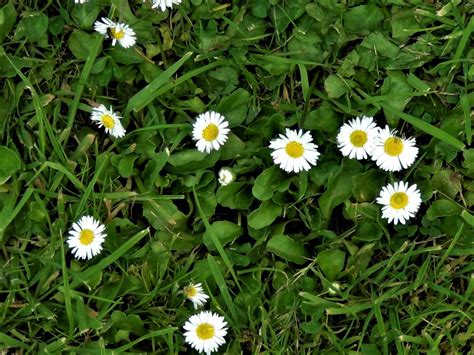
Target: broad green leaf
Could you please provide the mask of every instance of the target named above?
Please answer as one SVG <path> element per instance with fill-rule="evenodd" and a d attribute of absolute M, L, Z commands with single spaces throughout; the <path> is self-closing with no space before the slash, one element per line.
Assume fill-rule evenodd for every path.
<path fill-rule="evenodd" d="M 367 33 L 381 28 L 381 23 L 384 19 L 383 11 L 374 4 L 369 4 L 367 5 L 362 5 L 351 8 L 350 10 L 344 13 L 344 27 L 348 33 Z"/>
<path fill-rule="evenodd" d="M 42 13 L 37 12 L 31 13 L 21 19 L 19 26 L 23 25 L 26 37 L 31 41 L 34 42 L 44 39 L 48 28 L 48 17 Z"/>
<path fill-rule="evenodd" d="M 13 150 L 5 146 L 0 146 L 0 185 L 4 184 L 13 174 L 21 168 L 21 162 L 20 158 L 17 153 Z"/>
<path fill-rule="evenodd" d="M 247 118 L 247 116 L 249 105 L 251 99 L 250 94 L 246 89 L 239 88 L 231 94 L 223 99 L 219 104 L 216 110 L 218 112 L 225 116 L 229 123 L 230 127 L 234 127 L 239 125 L 243 123 Z"/>
<path fill-rule="evenodd" d="M 282 212 L 282 207 L 273 203 L 272 201 L 265 201 L 261 203 L 258 209 L 251 212 L 248 216 L 248 223 L 250 227 L 256 229 L 260 229 L 270 225 L 274 222 L 276 218 L 280 216 Z"/>
<path fill-rule="evenodd" d="M 466 170 L 466 175 L 467 175 L 474 178 L 474 149 L 469 149 L 463 152 L 463 157 L 464 159 L 462 163 L 463 166 Z"/>
<path fill-rule="evenodd" d="M 309 256 L 302 244 L 298 242 L 286 235 L 276 235 L 269 240 L 266 247 L 267 251 L 271 252 L 284 259 L 289 261 L 300 265 L 306 262 L 306 258 Z"/>
<path fill-rule="evenodd" d="M 373 241 L 380 240 L 382 236 L 383 232 L 379 224 L 366 220 L 361 220 L 357 226 L 356 232 L 354 236 L 354 240 L 360 240 L 368 242 Z"/>
<path fill-rule="evenodd" d="M 362 171 L 362 167 L 361 164 L 354 160 L 347 159 L 343 159 L 342 164 L 337 173 L 329 178 L 328 187 L 327 189 L 319 199 L 319 204 L 321 212 L 323 230 L 328 225 L 332 212 L 335 207 L 351 197 L 352 195 L 352 177 Z"/>
<path fill-rule="evenodd" d="M 211 224 L 211 228 L 221 243 L 223 247 L 230 242 L 242 235 L 243 231 L 242 227 L 228 221 L 218 221 Z M 203 242 L 209 250 L 216 250 L 214 244 L 210 235 L 211 231 L 207 229 L 203 236 Z M 202 198 L 199 199 L 202 201 Z"/>
<path fill-rule="evenodd" d="M 4 6 L 0 10 L 0 44 L 2 44 L 4 40 L 13 28 L 16 22 L 17 14 L 14 5 L 10 2 Z"/>
<path fill-rule="evenodd" d="M 454 202 L 446 199 L 440 199 L 433 202 L 426 212 L 426 216 L 428 220 L 432 221 L 440 217 L 443 217 L 455 215 L 457 216 L 460 215 L 463 210 L 463 208 Z"/>
<path fill-rule="evenodd" d="M 349 89 L 349 88 L 345 82 L 338 76 L 334 74 L 332 74 L 328 76 L 324 82 L 324 86 L 329 98 L 338 98 L 343 95 L 350 90 Z"/>
<path fill-rule="evenodd" d="M 336 280 L 340 272 L 343 270 L 345 262 L 345 252 L 338 249 L 330 249 L 322 252 L 317 255 L 317 261 L 318 265 L 321 269 L 325 276 L 330 282 Z"/>
<path fill-rule="evenodd" d="M 250 192 L 249 186 L 247 183 L 239 182 L 233 182 L 224 186 L 220 186 L 216 194 L 217 202 L 223 206 L 228 208 L 235 209 L 247 209 L 250 205 L 252 200 L 252 196 Z"/>
<path fill-rule="evenodd" d="M 69 48 L 75 57 L 78 59 L 86 60 L 90 54 L 91 48 L 90 43 L 95 40 L 95 36 L 84 32 L 80 30 L 74 30 L 69 38 L 68 45 Z"/>
<path fill-rule="evenodd" d="M 337 131 L 340 127 L 342 122 L 341 115 L 338 115 L 327 101 L 323 101 L 321 105 L 314 110 L 310 111 L 305 119 L 303 128 L 307 130 L 315 130 L 328 133 L 332 133 Z"/>
<path fill-rule="evenodd" d="M 407 78 L 405 74 L 400 71 L 391 71 L 385 79 L 383 84 L 381 88 L 381 93 L 387 97 L 386 102 L 393 108 L 400 111 L 403 111 L 410 99 L 410 95 L 414 92 L 412 86 L 408 84 Z M 396 114 L 389 110 L 383 110 L 386 116 L 389 124 L 394 127 L 398 125 L 399 118 Z"/>
<path fill-rule="evenodd" d="M 450 198 L 454 199 L 456 195 L 460 192 L 461 186 L 461 182 L 460 177 L 451 170 L 444 169 L 439 171 L 431 178 L 432 188 L 445 194 Z"/>
<path fill-rule="evenodd" d="M 262 201 L 266 201 L 270 199 L 276 191 L 286 191 L 291 183 L 291 179 L 284 174 L 279 167 L 275 165 L 265 170 L 259 175 L 255 181 L 252 191 L 253 195 L 258 199 Z"/>
<path fill-rule="evenodd" d="M 352 190 L 354 198 L 359 202 L 366 202 L 373 201 L 378 195 L 384 183 L 385 179 L 385 174 L 379 171 L 375 170 L 369 170 L 369 171 L 356 175 L 352 178 L 352 182 L 353 186 Z"/>

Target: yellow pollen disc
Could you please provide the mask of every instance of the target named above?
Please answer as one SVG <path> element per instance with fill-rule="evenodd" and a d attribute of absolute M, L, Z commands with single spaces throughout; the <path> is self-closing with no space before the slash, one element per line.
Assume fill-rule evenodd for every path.
<path fill-rule="evenodd" d="M 195 287 L 191 286 L 187 286 L 189 287 L 185 287 L 184 291 L 185 295 L 189 298 L 192 298 L 196 296 L 197 295 L 197 291 Z"/>
<path fill-rule="evenodd" d="M 394 208 L 395 209 L 401 209 L 407 206 L 408 202 L 408 196 L 406 193 L 402 192 L 397 192 L 393 194 L 390 199 L 390 206 Z"/>
<path fill-rule="evenodd" d="M 90 244 L 91 244 L 94 239 L 94 234 L 92 230 L 88 229 L 85 229 L 80 232 L 79 240 L 81 244 L 86 246 Z"/>
<path fill-rule="evenodd" d="M 110 31 L 112 35 L 115 39 L 119 40 L 123 38 L 125 34 L 124 31 L 120 30 L 117 31 L 115 28 L 111 28 Z"/>
<path fill-rule="evenodd" d="M 215 333 L 215 327 L 208 323 L 203 323 L 199 325 L 198 325 L 196 329 L 196 334 L 199 339 L 204 340 L 212 339 Z"/>
<path fill-rule="evenodd" d="M 109 129 L 113 129 L 115 125 L 115 120 L 110 115 L 106 114 L 101 117 L 101 120 L 104 126 Z"/>
<path fill-rule="evenodd" d="M 214 124 L 211 123 L 203 130 L 202 135 L 204 139 L 205 140 L 209 142 L 213 141 L 217 138 L 219 131 L 218 127 Z"/>
<path fill-rule="evenodd" d="M 301 157 L 304 153 L 304 149 L 301 143 L 294 141 L 292 141 L 286 144 L 285 150 L 288 155 L 293 158 L 297 158 Z"/>
<path fill-rule="evenodd" d="M 366 132 L 361 130 L 356 130 L 352 132 L 350 136 L 350 141 L 354 147 L 363 147 L 364 145 L 367 141 L 368 137 Z"/>
<path fill-rule="evenodd" d="M 391 156 L 398 156 L 402 153 L 404 146 L 403 147 L 403 142 L 400 138 L 394 137 L 390 137 L 385 141 L 384 145 L 384 149 L 385 153 Z"/>

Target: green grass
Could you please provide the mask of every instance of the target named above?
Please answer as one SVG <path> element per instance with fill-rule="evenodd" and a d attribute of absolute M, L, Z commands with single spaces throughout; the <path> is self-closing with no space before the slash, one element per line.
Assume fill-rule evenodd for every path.
<path fill-rule="evenodd" d="M 9 1 L 0 4 L 0 351 L 11 353 L 150 353 L 171 354 L 192 352 L 184 341 L 182 325 L 195 311 L 181 291 L 190 282 L 201 282 L 210 299 L 204 308 L 223 315 L 230 326 L 221 353 L 422 354 L 467 354 L 473 352 L 474 332 L 474 151 L 472 144 L 474 53 L 471 40 L 474 26 L 472 1 L 349 1 L 265 0 L 224 2 L 187 0 L 170 11 L 155 11 L 141 1 L 95 0 L 79 6 L 72 1 Z M 387 125 L 415 138 L 421 153 L 413 167 L 391 174 L 380 171 L 373 162 L 343 159 L 335 142 L 340 125 L 356 115 L 373 115 L 379 126 Z M 286 174 L 273 165 L 268 142 L 287 128 L 309 129 L 321 153 L 317 166 L 302 174 Z M 399 179 L 418 184 L 424 203 L 406 226 L 387 224 L 375 200 L 382 186 Z M 108 226 L 103 253 L 88 261 L 75 261 L 65 242 L 72 223 L 88 213 Z M 217 110 L 228 119 L 232 132 L 222 149 L 207 155 L 197 152 L 191 134 L 193 119 L 205 110 Z M 126 22 L 137 32 L 138 44 L 130 50 L 115 46 L 92 30 L 94 21 L 105 15 Z M 123 139 L 112 139 L 90 122 L 92 105 L 103 103 L 121 114 L 127 133 Z M 224 188 L 216 181 L 220 167 L 232 167 L 238 179 Z"/>

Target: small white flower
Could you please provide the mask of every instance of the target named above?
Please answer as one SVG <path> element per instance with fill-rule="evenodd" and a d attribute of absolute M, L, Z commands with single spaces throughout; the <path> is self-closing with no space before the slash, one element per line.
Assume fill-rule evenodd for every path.
<path fill-rule="evenodd" d="M 231 131 L 228 127 L 228 123 L 222 115 L 213 111 L 209 111 L 199 115 L 193 125 L 193 139 L 197 141 L 196 144 L 198 150 L 202 152 L 210 153 L 212 149 L 217 150 L 226 142 L 228 134 Z"/>
<path fill-rule="evenodd" d="M 337 138 L 338 146 L 342 154 L 349 157 L 351 159 L 356 158 L 357 160 L 366 159 L 371 153 L 378 133 L 378 129 L 372 117 L 362 116 L 362 118 L 358 117 L 345 124 L 341 127 Z"/>
<path fill-rule="evenodd" d="M 217 350 L 219 346 L 225 343 L 225 337 L 227 333 L 226 323 L 223 317 L 208 311 L 203 311 L 195 315 L 191 316 L 184 326 L 185 332 L 184 334 L 186 342 L 199 352 L 204 352 L 208 355 L 212 352 Z"/>
<path fill-rule="evenodd" d="M 75 3 L 80 3 L 81 4 L 86 2 L 89 0 L 75 0 Z"/>
<path fill-rule="evenodd" d="M 421 196 L 416 184 L 409 186 L 408 183 L 400 182 L 393 184 L 389 184 L 382 189 L 380 195 L 376 200 L 379 204 L 383 205 L 382 210 L 382 218 L 387 218 L 389 223 L 393 222 L 395 224 L 399 223 L 404 224 L 409 219 L 415 215 L 419 208 L 421 203 Z"/>
<path fill-rule="evenodd" d="M 231 168 L 223 167 L 225 168 L 221 168 L 218 174 L 218 180 L 221 185 L 225 186 L 227 185 L 235 180 L 235 175 Z"/>
<path fill-rule="evenodd" d="M 209 297 L 208 295 L 204 293 L 201 283 L 196 284 L 190 283 L 189 285 L 185 287 L 183 291 L 184 291 L 185 296 L 193 303 L 195 309 L 196 309 L 201 306 L 204 305 Z"/>
<path fill-rule="evenodd" d="M 379 133 L 375 141 L 375 145 L 372 154 L 372 158 L 380 168 L 386 171 L 399 171 L 412 165 L 418 154 L 418 149 L 415 145 L 415 138 L 404 139 L 396 136 L 396 131 L 392 130 L 387 126 L 383 129 L 379 129 Z"/>
<path fill-rule="evenodd" d="M 136 35 L 133 29 L 126 24 L 122 23 L 115 23 L 111 20 L 104 17 L 100 20 L 103 22 L 97 21 L 94 24 L 94 29 L 98 32 L 103 35 L 107 38 L 112 37 L 112 44 L 114 47 L 117 42 L 123 47 L 128 48 L 132 46 L 136 43 Z"/>
<path fill-rule="evenodd" d="M 105 230 L 105 226 L 90 216 L 82 216 L 78 222 L 73 224 L 68 236 L 67 243 L 70 248 L 72 248 L 72 254 L 79 259 L 90 259 L 101 252 L 102 248 L 102 243 L 104 242 L 106 235 Z"/>
<path fill-rule="evenodd" d="M 171 9 L 175 4 L 180 4 L 182 0 L 152 0 L 152 8 L 160 8 L 161 11 L 165 11 L 167 7 Z M 144 0 L 145 3 L 146 0 Z"/>
<path fill-rule="evenodd" d="M 114 137 L 119 138 L 124 136 L 126 131 L 122 125 L 120 120 L 120 116 L 113 112 L 112 107 L 108 110 L 102 103 L 99 107 L 95 107 L 92 109 L 91 120 L 97 123 L 98 127 L 104 127 L 106 132 L 107 133 Z"/>
<path fill-rule="evenodd" d="M 311 165 L 315 165 L 320 154 L 317 150 L 318 146 L 312 142 L 313 140 L 311 134 L 307 132 L 303 134 L 302 130 L 294 130 L 286 129 L 286 136 L 281 134 L 275 139 L 270 142 L 270 148 L 275 149 L 271 154 L 274 160 L 274 163 L 280 166 L 280 168 L 288 172 L 298 172 L 311 169 Z"/>

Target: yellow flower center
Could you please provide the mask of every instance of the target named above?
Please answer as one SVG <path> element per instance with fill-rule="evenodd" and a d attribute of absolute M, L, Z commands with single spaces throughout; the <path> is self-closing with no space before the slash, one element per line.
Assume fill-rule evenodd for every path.
<path fill-rule="evenodd" d="M 295 141 L 291 141 L 286 145 L 285 150 L 288 155 L 293 158 L 297 158 L 301 157 L 304 153 L 304 149 L 301 143 Z"/>
<path fill-rule="evenodd" d="M 397 156 L 401 154 L 403 150 L 404 146 L 403 147 L 403 142 L 400 138 L 394 137 L 390 137 L 385 141 L 384 145 L 384 149 L 385 153 L 391 156 Z"/>
<path fill-rule="evenodd" d="M 85 229 L 80 232 L 79 240 L 81 244 L 86 246 L 90 244 L 91 244 L 94 239 L 94 234 L 92 230 L 88 229 Z"/>
<path fill-rule="evenodd" d="M 104 115 L 102 115 L 101 120 L 104 126 L 109 129 L 113 129 L 115 125 L 115 120 L 110 115 L 106 114 Z"/>
<path fill-rule="evenodd" d="M 123 30 L 118 30 L 118 32 L 115 28 L 111 28 L 110 31 L 112 35 L 115 39 L 119 40 L 123 38 L 125 34 Z"/>
<path fill-rule="evenodd" d="M 189 298 L 192 298 L 196 296 L 197 294 L 197 289 L 193 286 L 187 286 L 189 287 L 185 287 L 184 290 L 185 295 Z"/>
<path fill-rule="evenodd" d="M 395 209 L 401 209 L 407 206 L 408 202 L 408 196 L 406 193 L 402 192 L 397 192 L 393 194 L 390 199 L 390 206 L 394 208 Z"/>
<path fill-rule="evenodd" d="M 352 132 L 350 136 L 350 141 L 354 147 L 363 147 L 365 143 L 366 143 L 368 139 L 367 134 L 365 131 L 360 130 L 356 130 Z"/>
<path fill-rule="evenodd" d="M 214 124 L 211 123 L 203 130 L 202 135 L 205 140 L 209 142 L 213 141 L 217 138 L 219 131 L 218 127 Z"/>
<path fill-rule="evenodd" d="M 214 326 L 208 323 L 202 323 L 197 326 L 196 330 L 196 334 L 199 339 L 204 340 L 212 339 L 215 333 L 215 329 Z"/>

